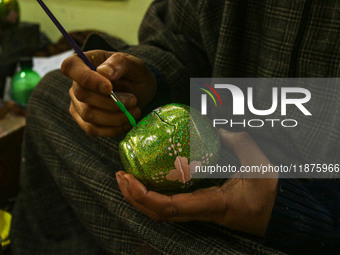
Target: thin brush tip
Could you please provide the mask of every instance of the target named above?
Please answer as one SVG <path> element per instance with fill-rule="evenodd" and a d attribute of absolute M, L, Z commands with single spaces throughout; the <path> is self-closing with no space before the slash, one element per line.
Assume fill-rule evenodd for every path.
<path fill-rule="evenodd" d="M 116 94 L 112 91 L 110 93 L 110 97 L 116 102 L 120 101 L 119 100 Z"/>

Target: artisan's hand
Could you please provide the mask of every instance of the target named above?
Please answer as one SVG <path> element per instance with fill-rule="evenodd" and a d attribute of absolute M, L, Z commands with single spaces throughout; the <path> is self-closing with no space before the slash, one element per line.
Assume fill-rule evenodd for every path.
<path fill-rule="evenodd" d="M 118 91 L 117 95 L 122 102 L 135 119 L 140 118 L 141 111 L 153 98 L 156 92 L 157 84 L 153 75 L 142 60 L 131 55 L 123 53 L 116 53 L 99 50 L 95 50 L 84 53 L 97 69 L 97 72 L 93 71 L 76 55 L 71 56 L 64 61 L 61 67 L 62 73 L 70 78 L 74 81 L 69 92 L 71 99 L 69 111 L 72 116 L 83 130 L 90 135 L 97 136 L 105 136 L 109 137 L 116 136 L 129 129 L 131 125 L 125 115 L 116 104 L 109 96 L 111 90 Z"/>
<path fill-rule="evenodd" d="M 260 236 L 264 236 L 270 217 L 272 208 L 276 197 L 277 181 L 277 175 L 272 175 L 270 179 L 258 179 L 234 178 L 227 181 L 221 186 L 217 186 L 206 189 L 202 189 L 189 193 L 178 194 L 170 196 L 163 195 L 149 190 L 130 174 L 121 171 L 116 174 L 119 187 L 126 200 L 143 213 L 156 220 L 169 221 L 190 221 L 194 220 L 214 222 L 229 228 Z M 247 133 L 234 133 L 223 130 L 219 130 L 221 137 L 224 144 L 232 149 L 239 159 L 242 165 L 253 165 L 270 164 L 270 162 Z"/>

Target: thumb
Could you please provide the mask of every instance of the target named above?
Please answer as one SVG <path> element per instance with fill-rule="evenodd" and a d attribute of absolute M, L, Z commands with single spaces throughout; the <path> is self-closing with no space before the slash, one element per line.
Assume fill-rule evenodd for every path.
<path fill-rule="evenodd" d="M 240 161 L 241 165 L 248 166 L 255 165 L 272 164 L 269 160 L 257 145 L 248 133 L 244 132 L 231 132 L 224 129 L 219 129 L 218 131 L 221 138 L 223 144 L 228 147 L 233 151 Z"/>
<path fill-rule="evenodd" d="M 144 61 L 138 58 L 128 54 L 119 52 L 114 53 L 108 58 L 102 64 L 97 67 L 97 72 L 98 72 L 110 80 L 114 81 L 124 77 L 128 78 L 130 80 L 135 80 L 136 77 L 142 76 L 141 70 L 145 71 L 147 69 L 146 65 Z"/>

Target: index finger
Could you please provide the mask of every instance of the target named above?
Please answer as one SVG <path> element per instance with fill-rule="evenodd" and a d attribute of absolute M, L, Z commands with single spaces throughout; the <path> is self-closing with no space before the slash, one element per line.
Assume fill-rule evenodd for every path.
<path fill-rule="evenodd" d="M 90 69 L 77 55 L 74 55 L 69 57 L 64 60 L 61 66 L 61 72 L 65 75 L 73 80 L 82 87 L 96 92 L 105 95 L 109 95 L 111 90 L 112 90 L 112 86 L 111 81 L 106 78 L 97 72 Z"/>
<path fill-rule="evenodd" d="M 210 221 L 216 221 L 220 215 L 219 214 L 226 211 L 226 199 L 221 188 L 216 186 L 208 189 L 203 189 L 197 190 L 192 193 L 184 193 L 167 196 L 156 192 L 147 190 L 145 186 L 134 177 L 123 172 L 119 172 L 117 175 L 117 179 L 121 179 L 118 184 L 121 191 L 124 196 L 132 205 L 145 214 L 156 220 L 187 221 L 191 220 Z"/>

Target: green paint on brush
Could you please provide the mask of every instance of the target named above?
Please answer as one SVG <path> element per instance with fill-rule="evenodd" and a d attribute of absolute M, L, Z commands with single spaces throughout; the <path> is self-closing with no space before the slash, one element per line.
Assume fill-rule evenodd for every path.
<path fill-rule="evenodd" d="M 127 117 L 132 126 L 134 127 L 136 126 L 136 122 L 132 115 L 129 113 L 125 107 L 122 102 L 118 101 L 116 101 L 116 102 L 119 107 Z"/>

